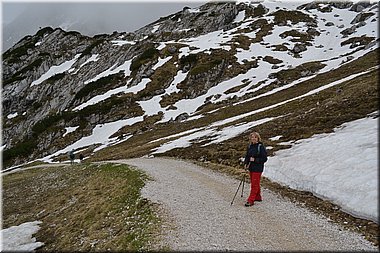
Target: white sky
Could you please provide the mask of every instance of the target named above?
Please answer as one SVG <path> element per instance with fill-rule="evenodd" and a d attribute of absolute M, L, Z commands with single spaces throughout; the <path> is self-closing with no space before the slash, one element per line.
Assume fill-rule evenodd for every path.
<path fill-rule="evenodd" d="M 83 0 L 79 1 L 75 0 L 2 0 L 1 3 L 4 10 L 2 14 L 3 22 L 7 23 L 13 21 L 17 17 L 25 10 L 27 9 L 27 4 L 40 3 L 45 3 L 46 5 L 54 3 L 78 3 L 78 2 L 90 4 L 93 3 L 111 3 L 109 2 L 118 3 L 129 3 L 134 4 L 138 3 L 147 4 L 156 3 L 167 4 L 171 3 L 173 6 L 178 6 L 178 4 L 182 4 L 184 7 L 186 3 L 195 4 L 202 4 L 208 1 L 196 0 L 163 0 L 165 1 L 157 0 L 114 0 L 110 1 L 100 0 Z M 147 14 L 151 14 L 152 17 L 160 17 L 153 13 L 144 13 Z M 171 14 L 172 8 L 166 13 Z M 179 10 L 178 7 L 174 10 Z M 162 10 L 157 12 L 162 13 Z"/>
<path fill-rule="evenodd" d="M 2 39 L 2 50 L 7 50 L 22 38 L 27 35 L 33 35 L 42 27 L 51 27 L 55 28 L 59 27 L 65 30 L 70 30 L 78 31 L 85 35 L 92 36 L 96 34 L 110 34 L 115 31 L 122 32 L 132 32 L 160 18 L 180 11 L 186 6 L 192 7 L 201 5 L 206 2 L 197 0 L 179 1 L 168 0 L 162 1 L 155 0 L 147 1 L 114 0 L 110 1 L 89 0 L 79 1 L 70 0 L 66 1 L 62 0 L 39 1 L 23 0 L 5 0 L 1 1 Z"/>

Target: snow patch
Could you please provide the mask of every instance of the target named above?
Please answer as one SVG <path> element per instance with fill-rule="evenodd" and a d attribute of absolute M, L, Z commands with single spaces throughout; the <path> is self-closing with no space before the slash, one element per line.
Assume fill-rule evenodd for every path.
<path fill-rule="evenodd" d="M 0 251 L 13 251 L 11 252 L 18 251 L 33 251 L 38 248 L 45 244 L 41 242 L 36 242 L 36 239 L 32 236 L 40 229 L 39 224 L 43 223 L 40 221 L 34 221 L 32 222 L 28 222 L 21 224 L 17 226 L 14 226 L 1 230 L 2 236 L 2 248 Z"/>

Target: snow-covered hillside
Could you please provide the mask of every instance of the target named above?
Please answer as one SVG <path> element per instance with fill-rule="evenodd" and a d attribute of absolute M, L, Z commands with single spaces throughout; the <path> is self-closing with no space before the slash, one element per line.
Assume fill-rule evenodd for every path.
<path fill-rule="evenodd" d="M 353 214 L 355 216 L 372 220 L 378 223 L 378 161 L 378 111 L 376 118 L 369 117 L 346 123 L 336 129 L 334 133 L 316 135 L 311 138 L 296 141 L 292 144 L 292 148 L 279 151 L 272 157 L 271 157 L 266 165 L 266 169 L 263 175 L 274 181 L 290 186 L 291 188 L 311 192 L 320 197 L 331 201 L 341 207 L 343 211 Z"/>
<path fill-rule="evenodd" d="M 266 0 L 261 2 L 241 1 L 234 3 L 211 3 L 195 8 L 189 8 L 159 20 L 138 30 L 134 33 L 117 33 L 90 38 L 71 32 L 46 29 L 22 41 L 4 54 L 4 68 L 5 82 L 3 91 L 4 139 L 3 147 L 8 167 L 36 159 L 48 162 L 65 161 L 68 150 L 83 153 L 90 159 L 120 158 L 147 155 L 174 155 L 233 164 L 235 159 L 244 148 L 243 138 L 254 129 L 260 129 L 275 154 L 272 162 L 277 161 L 283 154 L 274 152 L 284 148 L 278 140 L 269 139 L 284 131 L 286 141 L 293 141 L 325 131 L 329 131 L 343 123 L 364 117 L 377 108 L 375 95 L 378 64 L 374 59 L 378 48 L 378 2 L 342 2 L 322 3 Z M 352 211 L 352 205 L 342 206 L 349 211 L 374 219 L 374 205 Z M 347 201 L 320 192 L 320 188 L 313 188 L 317 181 L 310 184 L 298 183 L 317 194 L 341 202 Z M 330 159 L 332 167 L 339 167 L 341 154 Z M 289 184 L 280 174 L 270 174 L 273 179 Z M 272 165 L 270 161 L 268 173 L 275 173 Z M 315 165 L 308 159 L 305 168 Z M 366 190 L 374 191 L 372 182 Z M 354 112 L 349 108 L 359 108 Z M 331 120 L 336 114 L 336 122 Z"/>

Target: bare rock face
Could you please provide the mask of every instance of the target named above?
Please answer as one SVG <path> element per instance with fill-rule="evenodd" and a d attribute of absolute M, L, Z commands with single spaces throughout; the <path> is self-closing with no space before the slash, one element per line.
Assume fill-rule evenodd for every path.
<path fill-rule="evenodd" d="M 181 38 L 186 37 L 191 37 L 195 35 L 205 34 L 211 32 L 223 29 L 230 29 L 234 26 L 232 23 L 238 13 L 238 8 L 235 3 L 227 2 L 222 3 L 211 3 L 203 5 L 197 10 L 193 10 L 189 8 L 185 8 L 181 11 L 169 16 L 164 19 L 161 19 L 136 31 L 137 37 L 141 38 L 147 35 L 154 33 L 159 36 L 166 33 L 180 33 Z M 153 29 L 154 26 L 158 29 Z"/>
<path fill-rule="evenodd" d="M 370 1 L 360 1 L 352 5 L 350 9 L 351 11 L 360 12 L 364 10 L 366 8 L 370 6 L 371 6 L 371 5 Z"/>

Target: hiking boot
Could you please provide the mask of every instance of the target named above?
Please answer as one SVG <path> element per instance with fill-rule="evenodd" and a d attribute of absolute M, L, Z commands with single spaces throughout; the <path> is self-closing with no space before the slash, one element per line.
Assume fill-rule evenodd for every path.
<path fill-rule="evenodd" d="M 246 202 L 245 205 L 246 207 L 253 206 L 255 204 L 253 203 Z"/>

